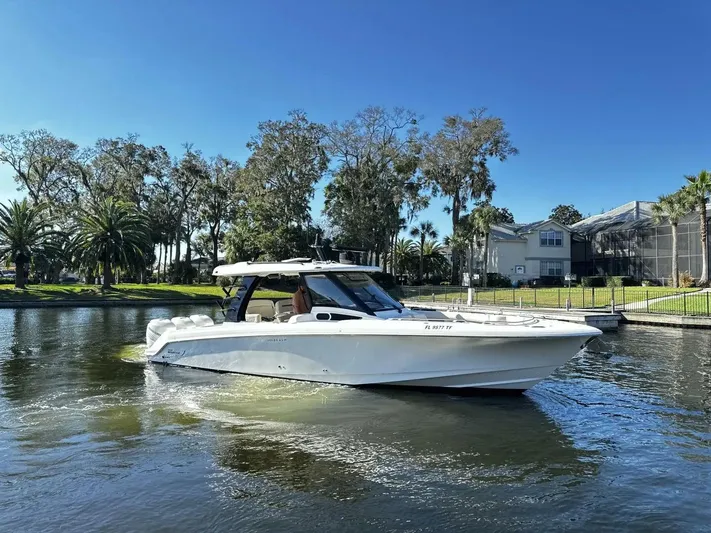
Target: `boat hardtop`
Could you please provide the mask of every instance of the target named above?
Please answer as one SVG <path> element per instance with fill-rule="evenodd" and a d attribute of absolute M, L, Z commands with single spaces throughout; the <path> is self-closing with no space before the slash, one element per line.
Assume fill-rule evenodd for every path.
<path fill-rule="evenodd" d="M 247 261 L 217 266 L 212 272 L 213 276 L 220 277 L 251 276 L 266 276 L 277 274 L 288 276 L 297 276 L 303 273 L 334 272 L 362 272 L 367 273 L 382 272 L 382 268 L 377 266 L 350 264 L 331 261 L 315 261 L 305 258 L 295 258 L 278 262 L 255 262 Z"/>

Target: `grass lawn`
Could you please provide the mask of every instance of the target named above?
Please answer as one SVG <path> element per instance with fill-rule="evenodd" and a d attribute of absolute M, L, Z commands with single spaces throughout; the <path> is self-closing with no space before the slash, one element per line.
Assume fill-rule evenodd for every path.
<path fill-rule="evenodd" d="M 138 284 L 114 284 L 113 290 L 102 294 L 99 287 L 95 285 L 75 284 L 56 284 L 28 285 L 27 290 L 15 290 L 13 284 L 0 284 L 0 302 L 23 301 L 80 300 L 142 300 L 193 299 L 220 299 L 225 296 L 220 286 L 203 284 L 185 285 L 155 284 L 144 285 Z M 254 298 L 290 298 L 291 294 L 269 291 L 256 290 Z"/>
<path fill-rule="evenodd" d="M 0 284 L 0 302 L 29 301 L 92 300 L 181 300 L 192 299 L 206 301 L 218 301 L 225 295 L 219 286 L 204 284 L 182 285 L 158 284 L 116 284 L 113 291 L 102 294 L 98 286 L 81 284 L 31 285 L 24 291 L 15 290 L 13 284 Z M 572 308 L 602 308 L 609 307 L 614 292 L 610 288 L 595 288 L 593 293 L 593 288 L 544 288 L 540 289 L 498 289 L 476 290 L 474 300 L 475 304 L 503 306 L 518 306 L 520 300 L 524 307 L 555 308 L 565 308 L 566 298 L 570 298 Z M 707 315 L 707 294 L 692 294 L 699 289 L 676 289 L 660 287 L 627 287 L 614 289 L 615 305 L 628 304 L 687 292 L 685 308 L 683 298 L 663 300 L 649 304 L 649 312 L 674 314 Z M 405 287 L 400 289 L 402 299 L 431 303 L 434 291 L 434 302 L 449 303 L 461 297 L 466 303 L 466 288 L 441 286 L 427 287 Z M 290 298 L 292 294 L 274 291 L 258 290 L 254 294 L 253 298 Z M 638 312 L 647 312 L 645 305 Z"/>
<path fill-rule="evenodd" d="M 689 294 L 684 297 L 664 300 L 649 304 L 649 312 L 654 313 L 684 315 L 711 316 L 711 293 L 706 293 L 702 294 Z M 646 308 L 641 311 L 646 313 Z"/>
<path fill-rule="evenodd" d="M 566 304 L 566 299 L 570 299 L 572 308 L 602 308 L 610 306 L 614 294 L 615 305 L 620 305 L 643 301 L 649 299 L 662 297 L 684 292 L 698 291 L 698 289 L 677 289 L 661 287 L 633 287 L 615 288 L 613 293 L 613 288 L 586 288 L 578 287 L 569 289 L 560 288 L 522 289 L 479 289 L 474 293 L 474 304 L 510 306 L 518 306 L 520 302 L 525 307 L 564 308 Z M 465 302 L 467 297 L 466 289 L 461 290 L 457 287 L 447 288 L 443 286 L 433 287 L 417 287 L 404 289 L 404 298 L 424 302 L 433 302 L 432 292 L 435 293 L 434 302 L 451 303 L 453 299 L 462 298 Z"/>

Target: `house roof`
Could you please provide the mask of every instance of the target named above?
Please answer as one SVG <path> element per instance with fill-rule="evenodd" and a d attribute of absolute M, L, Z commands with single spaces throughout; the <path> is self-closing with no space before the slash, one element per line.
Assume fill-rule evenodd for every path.
<path fill-rule="evenodd" d="M 652 218 L 652 207 L 655 202 L 641 201 L 632 201 L 604 213 L 589 217 L 571 226 L 572 230 L 577 233 L 588 234 L 602 231 L 636 229 L 648 227 L 653 225 Z"/>
<path fill-rule="evenodd" d="M 565 226 L 557 222 L 550 219 L 547 219 L 526 224 L 508 223 L 503 223 L 493 226 L 491 230 L 491 236 L 494 240 L 505 241 L 518 241 L 525 242 L 526 238 L 522 236 L 548 223 L 553 222 L 563 227 Z"/>
<path fill-rule="evenodd" d="M 520 236 L 515 231 L 510 229 L 503 226 L 492 226 L 490 232 L 490 236 L 493 240 L 506 241 L 518 241 L 525 242 L 525 239 Z"/>

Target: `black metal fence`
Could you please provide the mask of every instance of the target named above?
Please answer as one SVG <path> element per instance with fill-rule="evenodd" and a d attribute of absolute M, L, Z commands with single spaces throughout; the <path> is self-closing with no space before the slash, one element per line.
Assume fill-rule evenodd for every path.
<path fill-rule="evenodd" d="M 604 311 L 620 311 L 682 315 L 711 316 L 711 292 L 704 290 L 690 290 L 654 287 L 570 287 L 534 288 L 529 289 L 503 288 L 488 289 L 478 288 L 473 289 L 471 301 L 472 305 L 525 308 L 584 309 Z M 444 286 L 402 286 L 397 288 L 397 296 L 403 300 L 466 305 L 468 301 L 468 287 Z"/>

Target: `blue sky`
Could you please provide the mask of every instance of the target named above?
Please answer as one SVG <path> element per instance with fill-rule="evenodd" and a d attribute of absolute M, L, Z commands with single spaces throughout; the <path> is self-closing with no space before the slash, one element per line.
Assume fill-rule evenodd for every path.
<path fill-rule="evenodd" d="M 510 208 L 518 222 L 545 218 L 558 203 L 573 203 L 586 215 L 636 199 L 651 200 L 680 186 L 684 176 L 711 165 L 711 50 L 707 30 L 711 22 L 711 2 L 515 0 L 506 1 L 342 0 L 267 0 L 255 2 L 165 0 L 106 2 L 87 0 L 42 1 L 0 0 L 0 49 L 5 50 L 0 71 L 0 133 L 42 127 L 86 145 L 98 138 L 137 132 L 145 144 L 161 144 L 177 155 L 183 142 L 189 141 L 209 155 L 220 153 L 245 161 L 247 141 L 259 120 L 283 118 L 289 109 L 302 108 L 316 121 L 344 120 L 366 105 L 405 106 L 424 115 L 423 129 L 436 130 L 443 116 L 482 106 L 504 119 L 520 155 L 492 169 L 497 188 L 493 203 Z M 439 199 L 421 216 L 434 220 L 444 235 L 452 230 Z M 0 168 L 0 199 L 19 195 L 7 169 Z M 323 202 L 319 191 L 312 207 L 317 217 Z"/>

